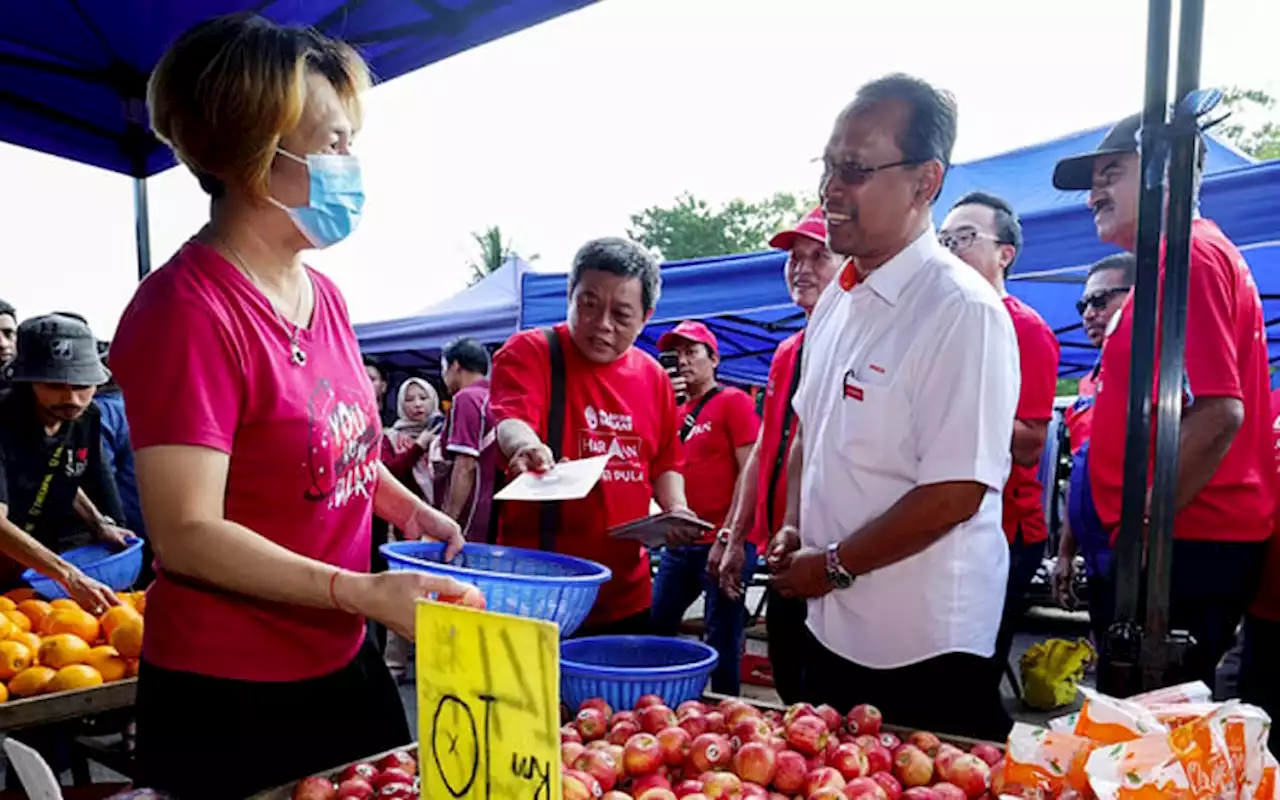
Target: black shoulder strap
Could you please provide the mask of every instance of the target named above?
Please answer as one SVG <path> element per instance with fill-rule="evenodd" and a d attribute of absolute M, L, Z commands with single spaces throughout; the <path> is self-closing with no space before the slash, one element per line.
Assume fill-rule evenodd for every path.
<path fill-rule="evenodd" d="M 773 523 L 778 483 L 785 469 L 789 448 L 790 434 L 795 414 L 791 403 L 798 388 L 803 360 L 803 341 L 797 349 L 795 364 L 784 409 L 781 436 L 773 467 L 773 471 L 769 479 L 769 485 L 766 500 L 766 508 L 767 518 L 764 524 L 771 527 Z M 770 535 L 775 532 L 769 531 Z"/>
<path fill-rule="evenodd" d="M 693 409 L 687 413 L 683 422 L 682 427 L 679 433 L 680 440 L 683 442 L 687 440 L 696 424 L 697 420 L 705 406 L 723 389 L 718 384 L 705 393 Z"/>
<path fill-rule="evenodd" d="M 564 425 L 566 413 L 565 388 L 566 378 L 565 357 L 559 335 L 553 327 L 542 329 L 549 348 L 550 376 L 550 394 L 547 412 L 547 432 L 545 442 L 557 462 L 563 457 L 564 441 Z M 544 551 L 554 551 L 560 520 L 561 508 L 559 502 L 542 502 L 539 508 L 539 548 Z"/>

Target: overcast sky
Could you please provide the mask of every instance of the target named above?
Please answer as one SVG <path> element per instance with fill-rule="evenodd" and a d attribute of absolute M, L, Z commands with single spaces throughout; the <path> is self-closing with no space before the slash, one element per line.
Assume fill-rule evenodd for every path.
<path fill-rule="evenodd" d="M 465 286 L 473 232 L 498 223 L 524 254 L 541 254 L 543 268 L 561 268 L 585 238 L 625 232 L 630 213 L 688 191 L 715 201 L 814 188 L 818 170 L 809 160 L 820 153 L 835 115 L 862 82 L 894 70 L 917 74 L 956 93 L 961 113 L 956 161 L 968 160 L 1113 121 L 1139 108 L 1143 87 L 1146 0 L 985 0 L 879 3 L 826 0 L 605 0 L 591 7 L 402 77 L 371 91 L 357 151 L 363 162 L 368 203 L 358 234 L 309 261 L 338 280 L 358 321 L 394 318 L 435 303 Z M 18 305 L 23 316 L 61 308 L 86 314 L 100 337 L 109 337 L 136 281 L 131 180 L 1 143 L 0 296 Z M 1211 0 L 1202 61 L 1204 85 L 1242 85 L 1280 94 L 1280 59 L 1275 58 L 1280 12 L 1278 0 Z M 208 205 L 190 175 L 179 167 L 150 180 L 152 250 L 157 267 L 203 222 Z"/>

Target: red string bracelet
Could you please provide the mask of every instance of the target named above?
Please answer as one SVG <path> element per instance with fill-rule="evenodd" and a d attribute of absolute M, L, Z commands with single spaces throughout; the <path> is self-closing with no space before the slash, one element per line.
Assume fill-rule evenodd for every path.
<path fill-rule="evenodd" d="M 336 597 L 336 593 L 335 588 L 337 579 L 341 573 L 341 570 L 335 569 L 331 576 L 329 583 L 329 598 L 335 610 L 344 610 L 339 603 Z"/>

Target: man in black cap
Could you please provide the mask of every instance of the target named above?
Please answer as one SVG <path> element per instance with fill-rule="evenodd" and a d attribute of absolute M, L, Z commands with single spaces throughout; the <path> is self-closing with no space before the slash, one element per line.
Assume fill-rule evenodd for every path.
<path fill-rule="evenodd" d="M 113 478 L 102 456 L 100 416 L 93 400 L 95 389 L 110 378 L 98 356 L 96 342 L 88 326 L 74 317 L 55 314 L 25 320 L 17 331 L 18 353 L 12 368 L 13 391 L 0 404 L 0 552 L 12 559 L 10 581 L 21 567 L 32 568 L 62 584 L 76 601 L 95 614 L 118 602 L 109 588 L 91 579 L 56 554 L 88 542 L 91 536 L 120 545 L 132 534 L 116 525 L 111 516 L 122 516 Z"/>
<path fill-rule="evenodd" d="M 1192 222 L 1189 260 L 1183 407 L 1179 448 L 1169 614 L 1172 628 L 1188 631 L 1196 640 L 1187 663 L 1192 676 L 1213 686 L 1217 662 L 1235 642 L 1237 627 L 1256 587 L 1271 526 L 1273 503 L 1269 482 L 1275 466 L 1271 428 L 1267 342 L 1259 293 L 1241 253 L 1214 223 L 1197 215 Z M 1114 544 L 1119 530 L 1132 350 L 1133 300 L 1132 293 L 1106 326 L 1092 418 L 1088 478 L 1098 518 Z M 1054 185 L 1061 190 L 1088 191 L 1099 239 L 1133 253 L 1136 249 L 1141 182 L 1140 117 L 1136 114 L 1118 123 L 1105 137 L 1096 151 L 1060 161 L 1054 171 Z M 1194 186 L 1198 187 L 1204 160 L 1203 140 L 1198 148 Z"/>
<path fill-rule="evenodd" d="M 8 375 L 11 364 L 16 354 L 17 312 L 13 305 L 0 299 L 0 391 L 9 387 Z"/>

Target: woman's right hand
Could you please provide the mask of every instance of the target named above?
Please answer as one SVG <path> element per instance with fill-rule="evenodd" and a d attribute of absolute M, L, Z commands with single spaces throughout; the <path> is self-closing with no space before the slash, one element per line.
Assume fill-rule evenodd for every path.
<path fill-rule="evenodd" d="M 99 616 L 112 606 L 120 605 L 120 600 L 109 587 L 89 577 L 72 566 L 60 582 L 73 600 L 83 608 L 95 616 Z"/>
<path fill-rule="evenodd" d="M 340 608 L 354 611 L 379 622 L 398 635 L 411 640 L 415 638 L 417 601 L 435 593 L 442 599 L 450 599 L 472 607 L 483 608 L 483 596 L 474 587 L 451 578 L 412 571 L 389 571 L 375 574 L 341 573 L 334 584 L 334 596 Z"/>
<path fill-rule="evenodd" d="M 1075 610 L 1080 604 L 1075 592 L 1076 569 L 1074 555 L 1067 553 L 1059 552 L 1052 569 L 1050 577 L 1050 586 L 1052 598 L 1057 605 L 1068 610 Z"/>
<path fill-rule="evenodd" d="M 428 451 L 432 442 L 436 437 L 436 433 L 430 430 L 424 430 L 417 438 L 415 444 L 425 452 Z"/>

